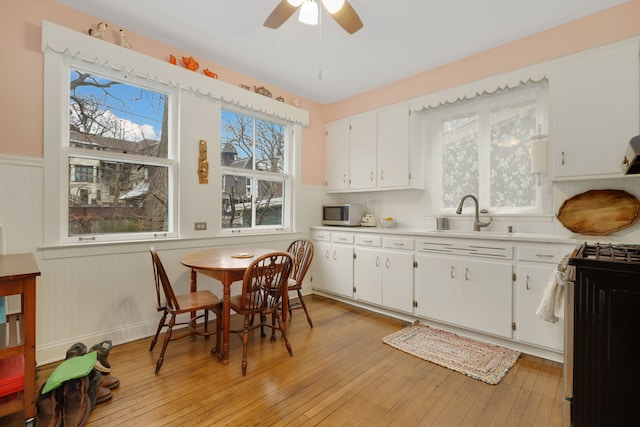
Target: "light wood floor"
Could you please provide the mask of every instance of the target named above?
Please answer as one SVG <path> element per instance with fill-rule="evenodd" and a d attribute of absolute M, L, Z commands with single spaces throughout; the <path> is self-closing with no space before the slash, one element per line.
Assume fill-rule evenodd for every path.
<path fill-rule="evenodd" d="M 188 338 L 170 343 L 161 372 L 156 376 L 153 372 L 160 343 L 152 353 L 148 351 L 150 338 L 113 347 L 109 356 L 113 374 L 120 379 L 121 385 L 114 392 L 112 401 L 95 406 L 86 426 L 202 426 L 217 425 L 244 426 L 295 425 L 353 426 L 562 426 L 562 364 L 523 355 L 500 384 L 492 386 L 417 358 L 383 344 L 381 338 L 405 326 L 404 322 L 375 314 L 317 296 L 308 296 L 308 301 L 315 328 L 310 329 L 302 311 L 294 311 L 289 336 L 294 355 L 289 358 L 283 343 L 260 339 L 258 330 L 250 339 L 247 377 L 241 375 L 242 348 L 240 339 L 232 334 L 229 365 L 223 365 L 208 353 L 213 343 L 200 337 L 193 341 Z M 41 368 L 39 383 L 43 383 L 56 365 Z M 23 425 L 14 417 L 0 418 L 0 425 Z M 240 325 L 235 317 L 232 325 Z"/>

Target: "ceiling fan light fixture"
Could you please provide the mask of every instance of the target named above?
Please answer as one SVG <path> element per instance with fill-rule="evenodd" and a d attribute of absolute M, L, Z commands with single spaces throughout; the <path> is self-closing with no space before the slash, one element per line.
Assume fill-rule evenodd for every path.
<path fill-rule="evenodd" d="M 345 0 L 322 0 L 322 2 L 325 7 L 332 15 L 339 11 L 342 7 L 344 4 Z"/>
<path fill-rule="evenodd" d="M 312 0 L 305 0 L 301 7 L 299 14 L 299 21 L 306 24 L 311 25 L 318 25 L 318 14 L 319 16 L 318 6 L 316 2 Z"/>
<path fill-rule="evenodd" d="M 296 7 L 300 6 L 305 0 L 287 0 L 288 3 L 293 6 Z"/>

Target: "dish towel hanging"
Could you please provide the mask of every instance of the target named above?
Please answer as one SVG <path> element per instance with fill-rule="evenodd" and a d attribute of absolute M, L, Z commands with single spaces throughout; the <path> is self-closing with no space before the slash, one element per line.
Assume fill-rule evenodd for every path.
<path fill-rule="evenodd" d="M 564 317 L 564 295 L 567 279 L 566 274 L 567 262 L 570 255 L 566 255 L 556 269 L 552 273 L 548 283 L 543 293 L 542 299 L 536 312 L 536 316 L 548 322 L 555 323 Z"/>

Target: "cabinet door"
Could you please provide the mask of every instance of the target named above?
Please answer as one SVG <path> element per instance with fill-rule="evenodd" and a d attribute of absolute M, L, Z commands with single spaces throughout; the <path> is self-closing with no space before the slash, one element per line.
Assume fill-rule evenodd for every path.
<path fill-rule="evenodd" d="M 345 190 L 349 188 L 349 123 L 346 119 L 338 121 L 327 123 L 325 135 L 325 151 L 326 155 L 325 162 L 326 190 Z"/>
<path fill-rule="evenodd" d="M 457 278 L 461 286 L 459 303 L 460 313 L 460 325 L 509 338 L 512 337 L 512 264 L 486 261 L 463 260 L 456 264 L 460 266 Z"/>
<path fill-rule="evenodd" d="M 550 89 L 555 101 L 554 126 L 554 177 L 568 177 L 602 175 L 621 175 L 620 164 L 630 139 L 639 133 L 640 123 L 640 64 L 638 42 L 626 44 L 573 56 L 558 63 L 555 75 L 550 81 Z"/>
<path fill-rule="evenodd" d="M 407 187 L 410 183 L 409 177 L 410 165 L 410 118 L 408 106 L 401 106 L 396 108 L 381 110 L 378 114 L 378 153 L 377 157 L 378 161 L 377 170 L 378 172 L 377 183 L 378 188 L 403 187 Z"/>
<path fill-rule="evenodd" d="M 416 303 L 415 314 L 443 322 L 458 324 L 459 289 L 457 279 L 459 269 L 448 258 L 429 255 L 416 254 L 417 266 L 415 270 L 414 290 Z"/>
<path fill-rule="evenodd" d="M 312 283 L 312 288 L 324 291 L 330 291 L 329 282 L 330 284 L 331 276 L 330 272 L 332 265 L 332 251 L 331 244 L 319 241 L 314 241 L 315 251 L 313 262 L 313 269 L 314 275 Z"/>
<path fill-rule="evenodd" d="M 353 247 L 344 245 L 331 245 L 330 277 L 329 290 L 336 294 L 348 297 L 353 297 Z"/>
<path fill-rule="evenodd" d="M 555 264 L 542 264 L 538 265 L 520 265 L 517 270 L 516 301 L 516 335 L 518 340 L 540 346 L 563 351 L 564 323 L 562 319 L 556 323 L 547 322 L 537 317 L 535 313 L 540 303 L 544 290 L 555 267 Z"/>
<path fill-rule="evenodd" d="M 354 262 L 354 286 L 355 290 L 354 297 L 359 300 L 379 305 L 382 305 L 382 272 L 383 260 L 381 252 L 378 250 L 363 248 L 356 248 Z"/>
<path fill-rule="evenodd" d="M 382 262 L 382 305 L 389 308 L 410 313 L 413 311 L 413 273 L 414 265 L 412 253 L 385 251 L 380 251 Z"/>
<path fill-rule="evenodd" d="M 357 116 L 351 119 L 350 123 L 349 146 L 350 151 L 349 155 L 350 177 L 350 189 L 372 189 L 376 187 L 376 164 L 377 142 L 376 114 L 369 114 L 361 116 Z"/>

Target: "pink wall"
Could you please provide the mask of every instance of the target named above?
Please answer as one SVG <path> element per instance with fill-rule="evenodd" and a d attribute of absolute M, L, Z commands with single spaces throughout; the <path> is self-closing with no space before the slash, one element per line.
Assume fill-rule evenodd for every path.
<path fill-rule="evenodd" d="M 310 126 L 303 131 L 302 164 L 302 184 L 307 185 L 324 185 L 324 142 L 324 122 L 333 120 L 511 70 L 519 68 L 606 43 L 640 34 L 640 0 L 632 0 L 625 4 L 605 11 L 508 44 L 332 104 L 323 106 L 301 98 L 302 107 L 310 112 Z M 41 51 L 41 23 L 44 19 L 84 33 L 101 19 L 74 11 L 51 0 L 5 1 L 0 19 L 0 48 L 5 64 L 0 70 L 2 93 L 0 97 L 0 127 L 2 134 L 0 141 L 0 153 L 9 155 L 43 157 L 43 57 Z M 165 60 L 171 52 L 177 57 L 190 54 L 141 36 L 125 28 L 128 37 L 136 51 Z M 198 59 L 202 69 L 208 68 L 217 72 L 222 80 L 232 84 L 265 85 L 274 93 L 280 94 L 287 99 L 300 97 L 212 63 Z M 115 33 L 119 27 L 114 23 L 108 27 Z M 117 40 L 113 33 L 106 36 L 112 40 Z"/>

